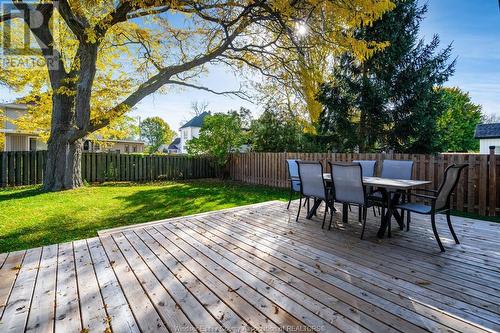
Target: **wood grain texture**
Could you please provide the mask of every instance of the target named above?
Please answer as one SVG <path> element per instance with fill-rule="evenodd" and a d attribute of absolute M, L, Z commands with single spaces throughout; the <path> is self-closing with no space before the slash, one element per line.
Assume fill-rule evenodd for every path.
<path fill-rule="evenodd" d="M 305 213 L 295 222 L 297 202 L 292 203 L 290 211 L 282 201 L 259 204 L 103 231 L 99 237 L 0 255 L 0 299 L 3 304 L 0 319 L 0 332 L 174 332 L 178 331 L 217 332 L 253 331 L 258 332 L 383 332 L 392 333 L 417 332 L 500 332 L 500 252 L 497 248 L 500 225 L 495 223 L 452 217 L 461 245 L 455 245 L 443 217 L 438 217 L 437 226 L 447 252 L 441 253 L 434 240 L 428 219 L 414 214 L 409 233 L 394 227 L 392 238 L 380 240 L 375 237 L 380 221 L 369 212 L 364 241 L 359 239 L 361 228 L 357 221 L 357 207 L 349 213 L 350 224 L 343 225 L 341 214 L 335 213 L 336 227 L 329 231 L 321 229 L 322 213 L 310 220 L 304 218 Z M 340 160 L 359 158 L 358 154 L 336 156 Z M 284 171 L 270 171 L 272 177 Z M 260 158 L 259 163 L 269 163 L 268 159 Z"/>

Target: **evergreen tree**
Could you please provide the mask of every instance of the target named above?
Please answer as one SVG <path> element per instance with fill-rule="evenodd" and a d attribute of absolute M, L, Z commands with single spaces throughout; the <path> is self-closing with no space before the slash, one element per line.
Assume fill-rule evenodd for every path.
<path fill-rule="evenodd" d="M 444 110 L 445 106 L 441 99 L 441 91 L 434 89 L 443 84 L 454 71 L 455 61 L 449 62 L 451 51 L 451 45 L 439 51 L 439 38 L 436 34 L 428 44 L 418 38 L 419 25 L 427 10 L 426 6 L 419 6 L 417 0 L 395 0 L 396 8 L 385 15 L 371 26 L 364 27 L 357 32 L 359 38 L 380 43 L 386 41 L 388 46 L 364 62 L 359 62 L 348 52 L 338 59 L 333 74 L 333 80 L 321 88 L 318 99 L 324 106 L 324 110 L 320 118 L 319 133 L 337 133 L 339 141 L 349 141 L 339 144 L 338 149 L 368 151 L 389 148 L 404 152 L 427 153 L 436 151 L 439 147 L 437 136 L 436 120 Z"/>
<path fill-rule="evenodd" d="M 284 152 L 282 151 L 293 152 L 303 150 L 304 128 L 299 122 L 297 117 L 290 112 L 277 107 L 267 106 L 261 116 L 257 119 L 252 121 L 250 130 L 251 134 L 251 139 L 254 151 L 263 152 Z"/>

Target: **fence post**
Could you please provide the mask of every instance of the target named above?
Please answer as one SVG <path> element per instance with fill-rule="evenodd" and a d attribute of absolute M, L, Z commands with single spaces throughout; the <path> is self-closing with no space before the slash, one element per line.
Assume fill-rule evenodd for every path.
<path fill-rule="evenodd" d="M 8 161 L 7 152 L 0 152 L 0 187 L 6 187 L 8 183 L 7 177 L 8 173 L 7 174 L 8 166 Z"/>
<path fill-rule="evenodd" d="M 490 146 L 489 163 L 489 175 L 488 179 L 489 183 L 489 216 L 495 216 L 496 214 L 497 192 L 496 175 L 496 163 L 495 146 Z"/>

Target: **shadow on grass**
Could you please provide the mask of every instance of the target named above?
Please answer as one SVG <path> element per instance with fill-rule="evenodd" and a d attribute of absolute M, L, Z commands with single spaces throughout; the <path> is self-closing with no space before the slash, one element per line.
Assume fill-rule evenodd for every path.
<path fill-rule="evenodd" d="M 281 199 L 284 197 L 279 190 L 270 191 L 266 194 L 265 189 L 247 188 L 243 186 L 212 183 L 180 183 L 170 186 L 138 191 L 130 195 L 117 197 L 117 199 L 122 200 L 125 208 L 134 208 L 134 211 L 120 216 L 121 219 L 131 222 L 126 224 L 137 223 L 173 217 L 189 215 L 197 213 L 238 206 L 272 200 Z"/>
<path fill-rule="evenodd" d="M 123 191 L 119 190 L 99 200 L 111 200 L 120 202 L 111 208 L 103 201 L 74 207 L 84 214 L 88 210 L 97 211 L 95 219 L 81 218 L 82 214 L 63 214 L 56 211 L 45 216 L 41 219 L 29 221 L 29 225 L 15 227 L 9 230 L 4 230 L 0 238 L 0 253 L 96 236 L 99 230 L 107 229 L 175 217 L 262 202 L 272 200 L 287 199 L 288 192 L 282 190 L 256 186 L 248 186 L 235 183 L 225 183 L 213 181 L 189 182 L 154 184 L 144 184 L 144 188 L 137 184 L 118 183 L 98 185 L 93 186 L 104 191 L 108 188 L 123 187 Z M 11 193 L 0 198 L 19 199 L 42 193 L 39 189 L 29 189 L 16 193 Z M 49 197 L 47 202 L 41 200 L 40 205 L 54 205 Z M 26 213 L 29 214 L 29 208 Z"/>
<path fill-rule="evenodd" d="M 7 200 L 20 199 L 32 197 L 47 193 L 49 192 L 44 191 L 41 186 L 37 186 L 35 187 L 29 186 L 31 187 L 21 188 L 14 188 L 16 189 L 8 188 L 0 189 L 0 200 Z"/>
<path fill-rule="evenodd" d="M 62 214 L 49 217 L 41 223 L 14 229 L 4 234 L 0 239 L 0 253 L 4 252 L 30 248 L 36 246 L 41 246 L 64 242 L 69 240 L 93 236 L 85 231 L 92 231 L 90 230 L 83 230 L 79 228 L 75 228 L 79 222 L 77 219 Z"/>

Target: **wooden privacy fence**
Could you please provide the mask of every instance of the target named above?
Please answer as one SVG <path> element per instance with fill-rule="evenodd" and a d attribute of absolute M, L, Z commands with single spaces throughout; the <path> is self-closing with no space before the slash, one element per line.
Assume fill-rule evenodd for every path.
<path fill-rule="evenodd" d="M 495 157 L 494 151 L 490 154 L 440 154 L 434 155 L 412 154 L 363 154 L 331 153 L 250 153 L 233 155 L 230 164 L 230 175 L 233 180 L 242 181 L 247 183 L 278 187 L 289 187 L 286 159 L 295 159 L 317 161 L 322 161 L 326 173 L 329 171 L 327 162 L 350 162 L 354 160 L 377 160 L 377 175 L 380 170 L 381 161 L 385 159 L 410 160 L 414 161 L 413 179 L 431 180 L 433 184 L 428 186 L 429 189 L 437 189 L 442 180 L 445 168 L 452 163 L 468 163 L 469 167 L 464 170 L 452 199 L 452 207 L 456 210 L 491 216 L 500 215 L 500 195 L 499 190 L 500 186 L 500 157 Z"/>
<path fill-rule="evenodd" d="M 217 171 L 208 157 L 191 157 L 184 155 L 155 155 L 151 156 L 113 153 L 90 153 L 84 152 L 82 156 L 82 178 L 89 182 L 114 181 L 147 181 L 181 179 L 209 178 L 217 176 Z M 39 151 L 35 152 L 0 152 L 0 187 L 38 184 L 42 182 L 44 169 L 46 161 L 46 151 Z"/>

